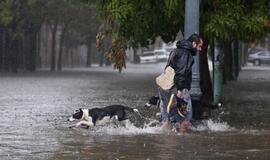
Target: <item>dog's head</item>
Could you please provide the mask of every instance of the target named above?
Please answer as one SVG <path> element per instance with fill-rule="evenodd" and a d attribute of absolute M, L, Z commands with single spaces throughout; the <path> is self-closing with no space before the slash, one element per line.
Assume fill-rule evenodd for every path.
<path fill-rule="evenodd" d="M 145 107 L 150 107 L 154 105 L 155 106 L 158 104 L 159 98 L 158 96 L 154 96 L 152 97 L 151 97 L 147 103 L 146 102 Z"/>
<path fill-rule="evenodd" d="M 188 103 L 183 100 L 184 99 L 178 98 L 177 99 L 176 107 L 178 110 L 178 114 L 183 117 L 185 117 L 188 112 L 188 108 L 186 107 L 188 107 Z"/>
<path fill-rule="evenodd" d="M 68 120 L 68 121 L 81 120 L 83 118 L 84 114 L 83 110 L 80 108 L 81 109 L 77 110 L 76 111 Z"/>

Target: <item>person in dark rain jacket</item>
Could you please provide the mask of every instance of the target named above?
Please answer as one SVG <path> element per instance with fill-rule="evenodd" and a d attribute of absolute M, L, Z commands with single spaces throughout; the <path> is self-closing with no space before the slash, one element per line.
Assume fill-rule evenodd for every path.
<path fill-rule="evenodd" d="M 172 52 L 170 56 L 172 56 L 171 61 L 167 64 L 175 70 L 174 85 L 168 92 L 159 88 L 159 96 L 161 100 L 161 120 L 163 123 L 163 127 L 166 128 L 168 127 L 168 124 L 173 124 L 177 130 L 181 132 L 185 132 L 190 123 L 190 121 L 192 118 L 192 106 L 189 91 L 191 89 L 192 75 L 192 67 L 194 63 L 194 56 L 196 55 L 197 51 L 201 51 L 203 43 L 202 38 L 197 34 L 192 34 L 189 38 L 177 42 L 176 47 Z M 177 103 L 177 99 L 181 99 L 186 105 L 185 110 L 185 114 L 181 114 L 180 110 L 178 113 L 180 114 L 173 115 L 169 115 L 167 107 L 171 96 L 175 97 L 171 99 L 176 101 Z"/>

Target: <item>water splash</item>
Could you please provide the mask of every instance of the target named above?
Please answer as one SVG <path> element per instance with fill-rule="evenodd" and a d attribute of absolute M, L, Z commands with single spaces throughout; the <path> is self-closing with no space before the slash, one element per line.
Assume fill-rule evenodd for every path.
<path fill-rule="evenodd" d="M 110 124 L 98 126 L 95 127 L 90 129 L 90 134 L 97 135 L 122 135 L 131 136 L 135 135 L 154 134 L 167 134 L 174 132 L 174 130 L 171 132 L 169 130 L 165 130 L 161 128 L 159 122 L 156 120 L 152 120 L 140 126 L 139 127 L 127 120 L 124 124 Z M 200 123 L 196 122 L 196 125 L 194 122 L 190 128 L 193 131 L 198 132 L 202 131 L 221 132 L 225 132 L 234 131 L 235 129 L 227 124 L 226 122 L 218 122 L 214 121 L 211 119 L 207 120 L 200 121 Z M 87 130 L 88 135 L 89 134 L 89 130 Z"/>
<path fill-rule="evenodd" d="M 205 131 L 222 132 L 230 131 L 234 130 L 234 128 L 230 126 L 225 122 L 216 122 L 211 119 L 207 120 L 205 120 L 201 121 L 202 122 L 198 125 L 195 125 L 191 126 L 191 130 L 196 131 Z"/>
<path fill-rule="evenodd" d="M 152 134 L 160 134 L 164 133 L 164 131 L 161 127 L 157 126 L 153 126 L 154 121 L 150 122 L 151 123 L 146 124 L 145 123 L 143 127 L 138 127 L 133 124 L 129 121 L 126 121 L 125 125 L 117 125 L 111 124 L 103 126 L 100 126 L 92 129 L 94 134 L 103 135 L 135 135 Z"/>

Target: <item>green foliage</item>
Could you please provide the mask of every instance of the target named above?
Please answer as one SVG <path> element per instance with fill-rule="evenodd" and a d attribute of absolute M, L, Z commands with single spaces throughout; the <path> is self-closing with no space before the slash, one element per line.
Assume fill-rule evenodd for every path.
<path fill-rule="evenodd" d="M 263 21 L 264 12 L 263 11 L 264 6 L 263 4 L 263 0 L 256 1 L 242 0 L 216 0 L 211 3 L 203 4 L 212 9 L 211 11 L 206 9 L 205 18 L 202 14 L 202 30 L 203 34 L 207 36 L 210 39 L 214 39 L 214 38 L 227 41 L 229 40 L 238 39 L 245 41 L 251 41 L 260 38 L 265 35 L 266 31 L 265 25 Z"/>
<path fill-rule="evenodd" d="M 13 18 L 13 14 L 11 10 L 6 6 L 8 5 L 3 2 L 0 2 L 0 11 L 1 9 L 0 16 L 0 24 L 4 25 L 4 26 L 10 23 Z"/>
<path fill-rule="evenodd" d="M 97 37 L 97 46 L 101 46 L 101 42 L 105 35 L 110 37 L 112 39 L 116 39 L 117 43 L 117 50 L 109 48 L 107 55 L 110 60 L 114 62 L 116 68 L 120 68 L 125 65 L 125 60 L 124 62 L 125 55 L 119 56 L 116 51 L 122 52 L 120 53 L 125 54 L 124 50 L 127 48 L 132 47 L 136 48 L 140 46 L 142 47 L 146 47 L 150 44 L 154 43 L 157 36 L 159 36 L 166 42 L 174 41 L 178 32 L 183 26 L 184 5 L 183 0 L 166 0 L 168 1 L 160 0 L 138 0 L 134 1 L 126 0 L 105 0 L 101 1 L 97 1 L 97 8 L 100 18 L 104 21 L 100 28 L 100 32 Z M 113 60 L 113 55 L 118 55 L 118 57 L 123 58 L 118 60 L 123 63 L 118 64 L 114 58 Z"/>
<path fill-rule="evenodd" d="M 7 28 L 10 36 L 14 39 L 18 39 L 22 38 L 25 31 L 28 30 L 35 31 L 33 30 L 38 30 L 41 25 L 43 18 L 42 19 L 43 10 L 41 9 L 43 5 L 43 1 L 41 0 L 27 0 L 21 1 L 11 0 L 7 0 L 5 1 L 1 1 L 0 4 L 0 25 L 1 25 Z"/>
<path fill-rule="evenodd" d="M 182 1 L 170 0 L 166 1 L 160 0 L 139 0 L 135 1 L 123 0 L 110 0 L 105 1 L 98 1 L 97 6 L 98 6 L 99 16 L 106 21 L 111 17 L 113 22 L 108 21 L 105 26 L 106 33 L 109 33 L 110 36 L 118 36 L 124 38 L 126 41 L 125 48 L 130 47 L 134 47 L 143 46 L 145 47 L 154 42 L 154 41 L 157 36 L 161 36 L 164 41 L 168 42 L 174 40 L 177 34 L 183 23 L 183 16 L 184 12 L 183 5 Z M 106 25 L 110 25 L 109 27 Z"/>
<path fill-rule="evenodd" d="M 70 47 L 74 47 L 83 44 L 90 44 L 94 42 L 97 28 L 97 23 L 95 19 L 95 12 L 93 4 L 93 1 L 85 2 L 78 0 L 0 0 L 0 29 L 5 31 L 5 39 L 6 45 L 5 54 L 14 54 L 11 56 L 9 55 L 5 56 L 11 59 L 5 61 L 17 61 L 17 58 L 21 58 L 18 63 L 23 67 L 28 68 L 22 65 L 33 64 L 37 63 L 35 57 L 38 45 L 37 40 L 37 35 L 43 24 L 48 25 L 52 28 L 57 29 L 57 34 L 60 33 L 61 37 L 60 41 L 62 47 L 63 42 Z M 18 55 L 18 57 L 14 56 L 14 55 Z"/>
<path fill-rule="evenodd" d="M 183 31 L 184 23 L 184 0 L 138 0 L 134 1 L 126 0 L 103 0 L 96 2 L 100 18 L 104 20 L 104 24 L 101 28 L 101 32 L 100 33 L 109 35 L 111 37 L 117 37 L 124 40 L 122 46 L 122 48 L 143 46 L 144 47 L 154 42 L 155 38 L 159 36 L 166 42 L 173 41 L 180 28 Z M 266 34 L 267 28 L 269 31 L 270 21 L 270 4 L 269 0 L 201 0 L 200 27 L 200 32 L 209 40 L 217 39 L 227 41 L 237 39 L 245 41 L 252 41 L 260 38 Z M 103 40 L 100 38 L 105 36 L 98 36 L 98 43 Z"/>
<path fill-rule="evenodd" d="M 100 19 L 101 23 L 98 36 L 96 38 L 99 47 L 105 36 L 110 36 L 112 43 L 115 42 L 114 48 L 109 48 L 108 57 L 116 64 L 117 68 L 121 68 L 124 64 L 125 55 L 120 56 L 118 53 L 125 54 L 124 49 L 131 47 L 146 47 L 154 42 L 159 35 L 165 42 L 174 41 L 178 32 L 184 28 L 184 5 L 185 0 L 97 0 L 7 0 L 0 0 L 0 26 L 7 28 L 10 35 L 13 39 L 21 39 L 26 31 L 38 31 L 45 20 L 50 25 L 57 25 L 68 31 L 67 32 L 65 43 L 71 46 L 90 42 L 95 38 L 91 35 L 96 31 L 96 16 Z M 217 38 L 221 40 L 232 40 L 237 39 L 247 41 L 252 41 L 260 38 L 270 31 L 270 0 L 201 0 L 200 19 L 200 32 L 209 40 Z M 96 3 L 96 10 L 94 10 L 93 3 Z M 116 62 L 118 57 L 121 63 Z M 116 59 L 112 55 L 117 55 Z M 97 11 L 97 16 L 94 12 Z"/>
<path fill-rule="evenodd" d="M 263 9 L 265 16 L 263 20 L 266 27 L 267 27 L 267 31 L 270 32 L 270 1 L 269 0 L 265 0 L 265 4 Z"/>
<path fill-rule="evenodd" d="M 123 0 L 104 0 L 96 2 L 99 10 L 99 15 L 105 22 L 101 29 L 101 33 L 110 35 L 112 37 L 117 37 L 124 39 L 122 48 L 143 46 L 144 47 L 154 42 L 155 38 L 159 36 L 166 42 L 173 41 L 179 29 L 183 30 L 184 16 L 184 0 L 168 0 L 164 1 L 160 0 L 139 0 L 135 1 Z M 203 0 L 201 3 L 200 26 L 201 30 L 200 32 L 209 40 L 218 39 L 226 41 L 237 39 L 245 41 L 251 41 L 263 37 L 269 29 L 270 23 L 270 2 L 267 0 L 259 0 L 255 1 L 251 0 Z"/>
<path fill-rule="evenodd" d="M 65 41 L 66 46 L 68 47 L 72 47 L 77 46 L 82 44 L 86 44 L 93 43 L 95 40 L 95 35 L 96 35 L 99 22 L 97 21 L 95 11 L 96 13 L 95 7 L 90 3 L 84 3 L 80 2 L 80 3 L 73 4 L 72 6 L 73 7 L 68 9 L 68 13 L 65 16 L 65 24 L 68 25 L 66 29 L 67 31 Z"/>

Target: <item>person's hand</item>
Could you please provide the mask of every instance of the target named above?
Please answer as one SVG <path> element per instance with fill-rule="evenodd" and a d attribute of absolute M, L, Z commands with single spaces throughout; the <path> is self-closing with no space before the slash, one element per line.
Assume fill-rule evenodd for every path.
<path fill-rule="evenodd" d="M 177 97 L 179 98 L 183 98 L 183 94 L 179 89 L 177 92 Z"/>

